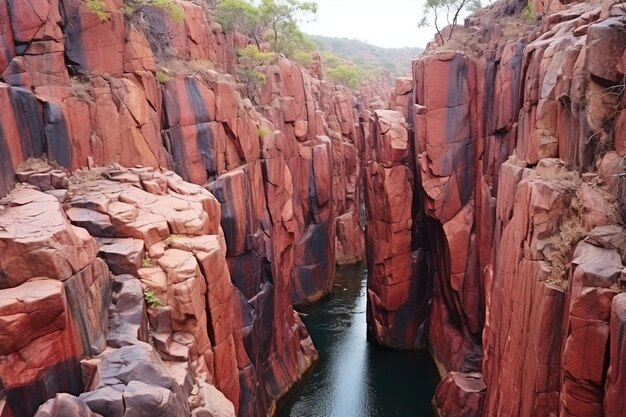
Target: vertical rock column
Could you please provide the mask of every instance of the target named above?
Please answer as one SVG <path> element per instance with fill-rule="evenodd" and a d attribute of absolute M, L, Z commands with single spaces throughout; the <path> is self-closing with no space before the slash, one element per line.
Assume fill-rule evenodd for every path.
<path fill-rule="evenodd" d="M 572 283 L 569 293 L 569 308 L 567 337 L 563 350 L 562 368 L 564 377 L 560 397 L 560 417 L 579 417 L 602 414 L 604 387 L 609 360 L 608 351 L 610 320 L 612 299 L 616 296 L 615 283 L 621 272 L 622 266 L 619 254 L 614 250 L 598 247 L 586 242 L 580 242 L 573 256 L 574 271 L 571 279 Z M 600 245 L 608 243 L 607 235 L 595 232 L 589 240 Z M 623 229 L 616 227 L 616 236 L 625 233 Z"/>
<path fill-rule="evenodd" d="M 370 334 L 380 344 L 397 348 L 414 348 L 421 328 L 425 323 L 415 318 L 428 307 L 420 304 L 415 276 L 418 253 L 411 252 L 412 234 L 413 172 L 404 164 L 408 154 L 408 135 L 404 119 L 400 112 L 376 110 L 370 118 L 370 146 L 366 151 L 367 162 L 365 170 L 365 178 L 367 214 L 367 225 L 366 229 L 368 272 L 368 327 Z"/>
<path fill-rule="evenodd" d="M 610 326 L 610 332 L 611 336 L 610 347 L 609 368 L 605 387 L 604 406 L 604 415 L 607 417 L 623 417 L 626 412 L 626 406 L 624 398 L 624 391 L 626 387 L 626 378 L 623 371 L 626 354 L 626 294 L 620 294 L 613 299 L 611 311 Z"/>
<path fill-rule="evenodd" d="M 476 64 L 472 59 L 462 53 L 442 52 L 419 58 L 413 62 L 414 90 L 415 164 L 419 174 L 422 200 L 423 234 L 433 267 L 433 297 L 428 335 L 430 343 L 437 359 L 446 369 L 460 371 L 477 367 L 480 359 L 479 344 L 483 318 L 483 293 L 478 263 L 480 238 L 476 230 L 477 200 L 482 185 L 477 187 L 477 150 L 480 134 L 476 129 Z"/>
<path fill-rule="evenodd" d="M 504 415 L 516 417 L 546 417 L 558 410 L 562 353 L 565 331 L 564 326 L 566 295 L 563 286 L 567 284 L 567 278 L 560 273 L 559 265 L 563 263 L 552 248 L 556 239 L 567 239 L 560 231 L 560 225 L 574 215 L 571 207 L 575 180 L 557 180 L 546 172 L 522 168 L 516 182 L 500 182 L 498 211 L 508 218 L 507 212 L 512 215 L 504 228 L 501 244 L 496 253 L 494 275 L 491 293 L 489 317 L 484 333 L 484 352 L 483 371 L 487 385 L 486 415 Z M 519 170 L 513 157 L 501 170 L 503 177 L 516 177 L 503 172 Z M 548 162 L 542 162 L 546 170 L 551 166 Z M 513 189 L 504 191 L 505 185 Z"/>
<path fill-rule="evenodd" d="M 333 145 L 323 128 L 323 114 L 316 111 L 320 97 L 319 82 L 296 64 L 284 58 L 279 58 L 276 64 L 266 68 L 267 83 L 256 99 L 262 112 L 279 132 L 273 145 L 282 158 L 291 178 L 292 193 L 290 207 L 294 249 L 294 268 L 292 273 L 291 300 L 295 305 L 313 302 L 331 291 L 334 277 L 335 257 L 335 211 L 333 205 Z"/>
<path fill-rule="evenodd" d="M 337 265 L 346 265 L 362 262 L 364 254 L 364 232 L 360 224 L 361 204 L 361 180 L 360 147 L 358 137 L 355 111 L 352 106 L 353 97 L 347 88 L 322 83 L 321 87 L 322 91 L 321 104 L 326 119 L 325 130 L 332 143 L 333 181 L 333 197 L 336 232 L 335 258 Z"/>

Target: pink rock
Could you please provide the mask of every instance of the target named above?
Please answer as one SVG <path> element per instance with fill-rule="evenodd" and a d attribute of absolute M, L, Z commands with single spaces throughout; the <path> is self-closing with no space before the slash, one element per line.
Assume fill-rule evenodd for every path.
<path fill-rule="evenodd" d="M 455 372 L 451 372 L 440 382 L 432 402 L 438 417 L 478 417 L 483 415 L 483 408 L 486 386 L 480 373 L 476 373 L 464 374 Z"/>
<path fill-rule="evenodd" d="M 75 66 L 76 70 L 83 73 L 89 73 L 98 71 L 118 76 L 124 72 L 124 17 L 120 8 L 121 2 L 117 0 L 105 0 L 102 4 L 107 17 L 103 20 L 89 9 L 85 3 L 73 0 L 64 5 L 68 23 L 66 46 L 66 53 Z"/>
<path fill-rule="evenodd" d="M 44 404 L 37 410 L 36 417 L 59 417 L 64 416 L 87 417 L 99 417 L 99 414 L 94 414 L 84 402 L 78 398 L 65 393 L 62 393 L 51 399 Z"/>
<path fill-rule="evenodd" d="M 619 364 L 624 356 L 623 330 L 626 319 L 626 298 L 622 293 L 613 298 L 610 321 L 610 337 L 609 367 L 606 379 L 604 401 L 604 415 L 608 417 L 623 416 L 626 409 L 622 393 L 625 381 L 623 373 Z"/>
<path fill-rule="evenodd" d="M 52 279 L 65 280 L 88 265 L 89 259 L 78 237 L 68 221 L 58 200 L 52 196 L 26 188 L 18 188 L 9 196 L 10 202 L 9 207 L 0 212 L 0 249 L 4 255 L 0 261 L 0 287 L 4 288 L 17 286 L 34 277 L 48 277 Z"/>

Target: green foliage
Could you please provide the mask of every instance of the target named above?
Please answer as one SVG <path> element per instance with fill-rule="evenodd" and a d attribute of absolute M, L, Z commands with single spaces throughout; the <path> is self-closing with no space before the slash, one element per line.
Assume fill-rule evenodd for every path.
<path fill-rule="evenodd" d="M 294 51 L 291 57 L 294 61 L 303 66 L 310 69 L 314 62 L 312 52 L 300 50 L 295 50 L 297 51 Z"/>
<path fill-rule="evenodd" d="M 275 56 L 273 53 L 260 51 L 259 48 L 253 45 L 249 45 L 244 48 L 240 48 L 236 50 L 238 61 L 241 65 L 248 67 L 256 67 L 264 64 L 272 60 Z"/>
<path fill-rule="evenodd" d="M 264 139 L 267 136 L 268 132 L 266 128 L 262 126 L 259 126 L 258 129 L 258 134 L 260 139 Z"/>
<path fill-rule="evenodd" d="M 105 21 L 109 19 L 109 15 L 105 12 L 104 7 L 102 0 L 87 0 L 87 8 L 98 17 L 101 21 Z"/>
<path fill-rule="evenodd" d="M 218 3 L 213 17 L 215 21 L 221 24 L 224 30 L 229 31 L 238 31 L 254 39 L 257 43 L 261 42 L 262 33 L 260 12 L 258 8 L 246 0 L 223 0 Z"/>
<path fill-rule="evenodd" d="M 156 266 L 156 265 L 153 259 L 147 257 L 142 260 L 142 268 L 152 268 Z"/>
<path fill-rule="evenodd" d="M 276 57 L 274 53 L 262 52 L 255 45 L 248 45 L 247 47 L 236 50 L 238 61 L 238 65 L 235 72 L 238 80 L 244 86 L 244 93 L 250 100 L 254 100 L 259 90 L 264 86 L 266 81 L 264 73 L 259 69 L 264 65 Z"/>
<path fill-rule="evenodd" d="M 257 7 L 247 0 L 223 0 L 216 5 L 214 18 L 226 30 L 237 31 L 252 38 L 260 50 L 262 42 L 268 42 L 271 50 L 276 53 L 292 54 L 304 40 L 304 36 L 297 26 L 303 16 L 315 15 L 318 6 L 312 2 L 304 2 L 297 0 L 261 0 Z"/>
<path fill-rule="evenodd" d="M 314 16 L 317 12 L 317 5 L 313 2 L 303 2 L 296 0 L 262 0 L 259 9 L 262 21 L 267 25 L 266 38 L 269 42 L 273 51 L 277 53 L 283 53 L 287 55 L 293 52 L 295 45 L 303 42 L 304 36 L 297 26 L 301 16 Z"/>
<path fill-rule="evenodd" d="M 336 67 L 337 68 L 332 68 L 326 71 L 326 74 L 331 81 L 341 84 L 350 88 L 355 89 L 359 88 L 365 78 L 365 74 L 362 69 L 353 65 L 343 64 Z"/>
<path fill-rule="evenodd" d="M 461 13 L 467 10 L 475 11 L 481 7 L 480 0 L 426 0 L 423 9 L 423 16 L 417 25 L 420 27 L 428 26 L 429 24 L 433 24 L 437 32 L 439 39 L 444 43 L 450 39 L 456 26 Z M 444 41 L 440 28 L 441 18 L 445 18 L 445 21 L 450 28 L 446 39 Z"/>
<path fill-rule="evenodd" d="M 154 308 L 158 308 L 164 306 L 164 305 L 158 297 L 152 290 L 148 289 L 144 291 L 144 297 L 145 301 L 149 307 Z"/>
<path fill-rule="evenodd" d="M 169 83 L 167 82 L 171 81 L 171 77 L 166 73 L 162 71 L 158 70 L 157 69 L 155 76 L 155 77 L 159 83 L 164 84 Z"/>
<path fill-rule="evenodd" d="M 178 5 L 171 0 L 124 0 L 123 5 L 124 13 L 128 16 L 132 16 L 146 6 L 152 7 L 166 11 L 175 22 L 182 23 L 184 19 L 184 10 Z M 100 19 L 104 21 L 110 18 L 104 9 L 103 0 L 86 0 L 88 9 L 93 13 L 97 15 Z"/>
<path fill-rule="evenodd" d="M 170 234 L 163 242 L 168 246 L 170 246 L 183 236 L 178 234 Z"/>
<path fill-rule="evenodd" d="M 340 65 L 348 63 L 360 67 L 368 80 L 388 71 L 394 78 L 410 75 L 412 59 L 421 53 L 423 49 L 417 48 L 383 48 L 352 39 L 340 38 L 333 38 L 318 36 L 310 36 L 309 38 L 318 46 L 325 68 L 335 68 Z"/>
<path fill-rule="evenodd" d="M 528 23 L 532 23 L 536 21 L 537 20 L 537 16 L 535 12 L 531 9 L 529 5 L 527 4 L 524 8 L 521 13 L 523 19 Z"/>

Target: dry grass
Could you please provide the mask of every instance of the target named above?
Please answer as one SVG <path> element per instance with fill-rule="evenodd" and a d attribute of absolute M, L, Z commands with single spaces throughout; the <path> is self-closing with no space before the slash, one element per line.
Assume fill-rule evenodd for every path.
<path fill-rule="evenodd" d="M 548 259 L 551 269 L 551 277 L 547 280 L 548 284 L 554 285 L 564 289 L 567 289 L 567 264 L 576 244 L 585 236 L 586 232 L 582 224 L 581 218 L 577 214 L 564 219 L 554 235 L 549 240 L 548 244 L 551 248 Z"/>
<path fill-rule="evenodd" d="M 205 60 L 192 60 L 170 59 L 163 63 L 162 68 L 167 72 L 177 74 L 187 74 L 203 76 L 213 76 L 215 73 L 215 65 L 211 61 Z"/>
<path fill-rule="evenodd" d="M 512 17 L 503 18 L 499 24 L 503 38 L 508 41 L 512 41 L 519 40 L 525 37 L 526 35 L 537 27 L 536 21 L 529 21 L 527 17 L 512 16 Z"/>
<path fill-rule="evenodd" d="M 570 170 L 563 164 L 554 163 L 549 165 L 539 165 L 535 168 L 535 172 L 541 177 L 548 180 L 562 183 L 570 188 L 577 190 L 582 183 L 582 178 L 578 172 Z"/>
<path fill-rule="evenodd" d="M 586 234 L 582 221 L 579 193 L 583 180 L 579 172 L 568 169 L 564 162 L 555 159 L 553 160 L 542 160 L 535 168 L 535 173 L 542 179 L 554 182 L 564 186 L 571 198 L 567 211 L 560 220 L 560 224 L 552 236 L 548 239 L 544 255 L 550 267 L 550 276 L 546 281 L 549 285 L 566 290 L 568 285 L 568 264 L 576 245 Z"/>
<path fill-rule="evenodd" d="M 79 184 L 88 182 L 92 182 L 103 178 L 102 174 L 108 169 L 104 167 L 89 169 L 78 169 L 71 175 L 70 179 L 70 183 L 75 184 Z"/>
<path fill-rule="evenodd" d="M 164 242 L 166 246 L 171 247 L 176 241 L 184 236 L 180 234 L 171 234 L 162 242 Z"/>
<path fill-rule="evenodd" d="M 82 101 L 88 102 L 91 101 L 90 87 L 90 83 L 89 79 L 82 77 L 71 77 L 71 94 L 75 97 Z"/>
<path fill-rule="evenodd" d="M 451 38 L 447 40 L 444 44 L 428 49 L 433 52 L 448 51 L 460 51 L 471 57 L 480 58 L 483 54 L 487 46 L 483 41 L 480 32 L 474 29 L 458 26 L 460 27 L 455 28 Z"/>
<path fill-rule="evenodd" d="M 26 172 L 30 171 L 43 172 L 49 171 L 55 169 L 63 169 L 60 165 L 54 161 L 49 161 L 46 155 L 38 158 L 29 158 L 25 161 L 18 165 L 16 172 Z"/>
<path fill-rule="evenodd" d="M 152 268 L 156 266 L 156 263 L 153 258 L 145 257 L 142 261 L 142 268 Z"/>
<path fill-rule="evenodd" d="M 502 45 L 514 41 L 522 41 L 539 26 L 540 20 L 523 9 L 511 10 L 502 9 L 501 5 L 494 4 L 477 11 L 465 21 L 467 26 L 458 26 L 454 28 L 451 38 L 442 45 L 430 48 L 431 51 L 461 51 L 470 57 L 481 58 L 487 50 L 494 50 L 497 44 Z M 442 33 L 445 39 L 449 30 L 445 27 Z"/>

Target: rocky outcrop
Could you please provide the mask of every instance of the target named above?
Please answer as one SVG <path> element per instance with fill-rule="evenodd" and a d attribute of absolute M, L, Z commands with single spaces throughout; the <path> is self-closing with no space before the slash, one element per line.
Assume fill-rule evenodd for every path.
<path fill-rule="evenodd" d="M 271 414 L 277 402 L 308 368 L 317 353 L 293 306 L 315 301 L 332 290 L 335 264 L 359 263 L 364 251 L 361 206 L 366 203 L 369 332 L 377 342 L 401 349 L 430 348 L 443 372 L 452 371 L 438 387 L 434 404 L 440 415 L 574 416 L 622 414 L 622 338 L 626 208 L 624 79 L 626 71 L 623 4 L 531 2 L 529 7 L 542 17 L 539 27 L 513 41 L 498 38 L 506 31 L 476 27 L 499 11 L 518 12 L 524 5 L 513 1 L 468 19 L 465 33 L 484 34 L 487 51 L 480 55 L 434 48 L 413 62 L 413 77 L 400 79 L 390 95 L 384 79 L 364 87 L 357 104 L 349 91 L 325 82 L 318 64 L 311 73 L 280 56 L 264 67 L 266 83 L 253 97 L 242 98 L 233 76 L 234 48 L 250 41 L 236 34 L 225 34 L 201 5 L 179 0 L 186 17 L 179 23 L 157 8 L 146 10 L 142 18 L 124 16 L 121 0 L 104 0 L 102 19 L 80 0 L 26 0 L 0 3 L 0 195 L 8 195 L 0 204 L 0 316 L 7 325 L 0 330 L 0 413 L 18 417 L 39 415 L 143 414 L 258 416 Z M 45 155 L 56 167 L 28 160 Z M 62 168 L 72 171 L 89 165 L 68 179 Z M 360 182 L 365 184 L 365 202 L 361 201 Z"/>
<path fill-rule="evenodd" d="M 34 234 L 24 246 L 17 230 L 2 251 L 8 255 L 0 265 L 0 289 L 13 291 L 39 277 L 63 281 L 63 289 L 50 290 L 61 320 L 78 321 L 57 337 L 80 340 L 60 356 L 71 361 L 69 370 L 36 365 L 42 372 L 13 383 L 0 372 L 10 407 L 22 407 L 13 387 L 28 389 L 44 380 L 44 371 L 64 375 L 57 385 L 49 383 L 27 407 L 13 415 L 32 415 L 38 405 L 62 390 L 76 395 L 85 389 L 105 391 L 107 400 L 131 397 L 151 402 L 144 394 L 149 380 L 129 380 L 113 394 L 111 386 L 84 385 L 77 362 L 101 354 L 105 346 L 118 349 L 148 341 L 182 388 L 182 399 L 195 398 L 188 413 L 205 406 L 213 383 L 240 416 L 268 415 L 278 400 L 299 379 L 316 355 L 311 339 L 292 306 L 313 301 L 332 291 L 335 263 L 359 263 L 363 257 L 363 229 L 359 221 L 360 191 L 359 135 L 354 99 L 349 91 L 323 81 L 320 71 L 309 72 L 281 57 L 266 67 L 268 83 L 253 101 L 242 98 L 234 78 L 235 48 L 247 45 L 249 39 L 234 33 L 224 33 L 204 5 L 177 0 L 184 11 L 184 21 L 178 22 L 161 9 L 149 7 L 130 17 L 123 12 L 121 0 L 103 0 L 102 16 L 82 0 L 25 0 L 0 5 L 0 101 L 4 110 L 0 116 L 0 196 L 8 194 L 15 184 L 15 170 L 21 173 L 17 181 L 38 188 L 30 203 L 37 205 L 18 216 Z M 98 171 L 83 171 L 68 181 L 62 171 L 114 164 L 102 180 Z M 74 400 L 58 399 L 48 405 L 46 413 L 79 405 Z M 94 304 L 99 294 L 102 303 L 88 308 L 77 303 L 87 293 Z M 106 331 L 110 293 L 114 295 L 110 319 L 118 323 Z M 43 156 L 55 167 L 44 167 L 29 158 Z M 197 389 L 190 395 L 181 375 L 191 380 Z M 141 303 L 145 289 L 155 305 L 146 307 Z M 123 169 L 119 166 L 150 166 L 161 169 Z M 12 213 L 23 204 L 8 203 Z M 36 229 L 50 231 L 50 235 L 34 233 Z M 59 331 L 50 323 L 44 331 Z M 98 365 L 89 364 L 91 376 Z M 20 193 L 35 192 L 22 187 Z"/>
<path fill-rule="evenodd" d="M 400 79 L 391 96 L 391 107 L 409 131 L 409 143 L 396 160 L 391 152 L 381 154 L 376 146 L 385 137 L 373 129 L 369 144 L 374 151 L 363 160 L 406 171 L 405 180 L 383 181 L 379 170 L 367 170 L 365 183 L 381 182 L 380 199 L 366 203 L 400 208 L 387 202 L 384 190 L 415 197 L 408 221 L 413 224 L 412 235 L 399 227 L 384 230 L 404 233 L 408 238 L 395 247 L 420 253 L 428 261 L 412 275 L 404 270 L 404 278 L 427 289 L 423 311 L 413 310 L 406 325 L 389 320 L 376 331 L 380 334 L 410 332 L 416 323 L 427 322 L 427 342 L 444 374 L 451 371 L 438 387 L 434 404 L 440 416 L 474 415 L 493 416 L 573 416 L 614 414 L 621 409 L 613 387 L 619 386 L 619 366 L 610 366 L 619 356 L 619 348 L 612 344 L 619 335 L 619 296 L 624 268 L 623 245 L 624 168 L 621 127 L 624 69 L 623 5 L 562 4 L 554 1 L 530 5 L 545 12 L 540 26 L 519 41 L 508 41 L 494 31 L 478 27 L 498 13 L 519 11 L 516 2 L 508 2 L 469 19 L 464 34 L 485 34 L 485 51 L 479 56 L 434 46 L 413 63 L 413 80 Z M 379 241 L 384 232 L 371 233 L 372 221 L 368 219 L 367 243 L 383 254 Z M 383 274 L 369 265 L 369 280 L 374 283 L 392 273 Z M 377 312 L 382 304 L 377 298 L 370 311 Z M 380 117 L 373 116 L 372 126 L 380 125 Z M 394 347 L 395 343 L 378 337 L 379 341 Z"/>
<path fill-rule="evenodd" d="M 480 373 L 476 373 L 464 374 L 455 372 L 451 372 L 438 386 L 433 401 L 433 407 L 437 416 L 443 416 L 452 415 L 460 417 L 479 417 L 483 415 L 483 406 L 486 386 Z"/>
<path fill-rule="evenodd" d="M 8 412 L 15 416 L 33 415 L 39 405 L 58 392 L 80 393 L 84 388 L 79 361 L 85 357 L 99 354 L 106 346 L 106 334 L 108 326 L 108 307 L 111 296 L 111 285 L 108 268 L 101 259 L 96 258 L 97 244 L 87 231 L 74 226 L 69 222 L 59 201 L 54 196 L 22 186 L 13 191 L 3 202 L 0 212 L 0 246 L 5 257 L 0 269 L 2 280 L 0 315 L 6 325 L 2 328 L 0 340 L 2 363 L 0 374 L 2 385 L 6 393 Z"/>

